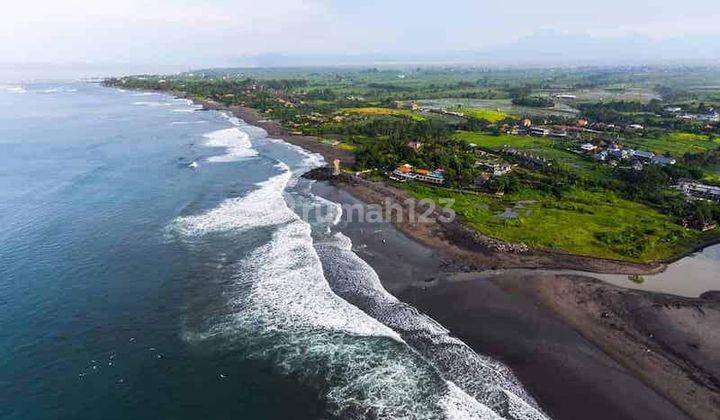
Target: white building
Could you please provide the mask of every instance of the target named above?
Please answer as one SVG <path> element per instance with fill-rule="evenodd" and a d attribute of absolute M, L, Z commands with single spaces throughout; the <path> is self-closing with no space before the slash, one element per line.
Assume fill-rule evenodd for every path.
<path fill-rule="evenodd" d="M 591 143 L 586 143 L 580 146 L 581 150 L 582 150 L 586 152 L 591 152 L 597 149 L 597 148 L 598 147 Z"/>

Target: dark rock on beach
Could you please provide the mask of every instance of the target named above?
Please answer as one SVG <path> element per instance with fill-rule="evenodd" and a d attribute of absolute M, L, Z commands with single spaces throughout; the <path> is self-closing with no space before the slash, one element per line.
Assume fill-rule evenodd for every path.
<path fill-rule="evenodd" d="M 720 291 L 709 291 L 700 295 L 700 298 L 706 300 L 710 300 L 720 302 Z"/>

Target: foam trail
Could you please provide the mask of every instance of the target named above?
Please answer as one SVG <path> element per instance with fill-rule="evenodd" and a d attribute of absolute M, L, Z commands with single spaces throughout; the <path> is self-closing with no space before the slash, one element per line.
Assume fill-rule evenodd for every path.
<path fill-rule="evenodd" d="M 172 226 L 188 240 L 219 234 L 237 233 L 271 225 L 274 229 L 271 240 L 234 265 L 232 284 L 223 294 L 230 297 L 227 314 L 215 320 L 207 331 L 186 334 L 188 340 L 222 339 L 240 346 L 248 357 L 274 360 L 281 371 L 314 382 L 321 378 L 327 384 L 326 399 L 333 414 L 347 418 L 496 418 L 490 409 L 456 389 L 452 389 L 423 358 L 410 349 L 396 332 L 370 317 L 332 292 L 323 274 L 322 265 L 313 245 L 310 226 L 287 207 L 282 196 L 293 172 L 285 165 L 279 163 L 278 168 L 283 172 L 257 185 L 257 189 L 241 198 L 227 200 L 217 208 L 200 215 L 181 218 Z"/>
<path fill-rule="evenodd" d="M 169 124 L 174 125 L 183 125 L 202 124 L 206 124 L 209 122 L 206 120 L 199 120 L 197 121 L 174 121 Z"/>
<path fill-rule="evenodd" d="M 206 140 L 205 145 L 209 147 L 221 147 L 226 148 L 226 154 L 221 156 L 208 157 L 208 161 L 215 162 L 232 162 L 244 158 L 257 156 L 257 151 L 253 148 L 248 134 L 235 127 L 219 130 L 203 135 Z"/>
<path fill-rule="evenodd" d="M 287 190 L 289 185 L 294 185 L 298 174 L 321 160 L 317 156 L 302 151 L 303 160 L 294 171 L 282 162 L 275 167 L 281 172 L 256 185 L 256 189 L 242 197 L 227 199 L 215 208 L 200 214 L 178 217 L 170 227 L 183 241 L 213 245 L 215 237 L 253 236 L 253 232 L 272 230 L 270 238 L 229 266 L 230 278 L 221 294 L 228 300 L 223 314 L 214 316 L 202 331 L 188 331 L 185 336 L 190 341 L 214 340 L 219 344 L 241 350 L 244 357 L 272 360 L 279 370 L 313 384 L 320 384 L 331 413 L 339 418 L 435 419 L 439 418 L 476 419 L 545 419 L 542 415 L 516 395 L 501 366 L 479 357 L 473 373 L 482 375 L 480 384 L 456 383 L 468 378 L 443 366 L 440 370 L 433 364 L 438 361 L 410 346 L 404 335 L 422 344 L 415 336 L 408 335 L 399 321 L 394 324 L 375 315 L 384 313 L 380 307 L 375 312 L 349 303 L 328 283 L 327 256 L 340 249 L 344 261 L 329 261 L 345 280 L 339 290 L 353 290 L 353 281 L 359 280 L 358 288 L 378 292 L 380 298 L 369 302 L 380 305 L 404 305 L 382 289 L 377 275 L 356 276 L 356 272 L 374 271 L 351 251 L 351 241 L 341 235 L 335 235 L 333 245 L 314 243 L 311 226 L 288 207 L 288 197 L 293 195 L 300 207 L 306 197 Z M 416 329 L 431 332 L 431 338 L 457 346 L 464 346 L 429 318 L 412 318 Z M 243 122 L 227 117 L 236 126 L 210 137 L 216 139 L 234 139 L 236 146 Z M 332 222 L 338 222 L 340 209 L 337 205 L 311 195 L 310 200 L 327 207 Z M 227 147 L 230 155 L 231 147 L 223 140 L 216 144 Z M 419 314 L 407 305 L 402 310 Z M 358 293 L 375 299 L 377 295 Z M 454 356 L 469 357 L 459 353 Z"/>
<path fill-rule="evenodd" d="M 285 223 L 293 220 L 293 216 L 285 212 L 279 212 L 275 210 L 286 206 L 283 197 L 278 191 L 282 191 L 290 178 L 291 173 L 285 164 L 279 166 L 284 172 L 258 184 L 257 189 L 244 196 L 226 200 L 217 207 L 202 214 L 182 217 L 177 218 L 173 225 L 181 234 L 192 237 L 212 233 L 240 232 L 259 227 Z"/>
<path fill-rule="evenodd" d="M 479 355 L 461 341 L 451 336 L 448 330 L 430 318 L 420 313 L 414 308 L 398 300 L 384 289 L 375 271 L 351 250 L 351 241 L 339 232 L 332 237 L 315 245 L 324 267 L 326 277 L 335 293 L 362 309 L 371 316 L 399 333 L 404 340 L 434 365 L 444 377 L 481 403 L 507 419 L 546 419 L 545 415 L 540 411 L 532 397 L 527 393 L 507 367 L 491 358 Z"/>
<path fill-rule="evenodd" d="M 26 89 L 21 86 L 17 85 L 0 85 L 0 91 L 3 91 L 13 93 L 26 93 L 27 91 Z"/>
<path fill-rule="evenodd" d="M 73 93 L 77 92 L 77 89 L 73 88 L 61 87 L 52 87 L 54 88 L 49 88 L 37 91 L 39 92 L 48 94 L 53 93 Z"/>
<path fill-rule="evenodd" d="M 135 101 L 137 102 L 133 102 L 133 105 L 141 106 L 158 107 L 172 106 L 174 104 L 166 102 L 150 101 Z"/>

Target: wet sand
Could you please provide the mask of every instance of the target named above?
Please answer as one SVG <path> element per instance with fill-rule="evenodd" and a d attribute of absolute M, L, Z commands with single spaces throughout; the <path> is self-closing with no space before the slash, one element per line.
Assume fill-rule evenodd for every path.
<path fill-rule="evenodd" d="M 542 273 L 506 273 L 487 276 L 471 271 L 503 268 L 566 269 L 602 273 L 653 274 L 665 271 L 666 264 L 636 264 L 555 253 L 515 250 L 513 244 L 501 243 L 470 231 L 459 222 L 447 224 L 371 223 L 344 220 L 340 228 L 354 243 L 355 251 L 376 270 L 385 288 L 401 300 L 413 305 L 442 324 L 478 352 L 506 362 L 546 412 L 556 419 L 645 419 L 720 418 L 720 387 L 716 363 L 720 352 L 720 335 L 713 332 L 720 319 L 720 308 L 713 302 L 698 299 L 679 302 L 666 295 L 634 291 L 627 295 L 620 289 L 587 277 Z M 346 204 L 383 203 L 389 198 L 399 203 L 406 197 L 403 192 L 386 184 L 352 179 L 337 186 L 322 183 L 316 184 L 316 193 L 333 201 Z M 354 161 L 351 154 L 320 142 L 314 137 L 291 135 L 278 123 L 262 119 L 254 109 L 233 106 L 230 111 L 248 123 L 262 127 L 271 135 L 323 155 L 327 161 L 338 159 L 349 165 Z M 697 307 L 702 315 L 657 313 L 636 318 L 626 307 L 643 307 L 673 306 L 687 308 Z M 597 291 L 622 298 L 595 303 Z M 659 339 L 647 331 L 660 331 L 671 329 L 670 334 L 658 334 Z M 616 317 L 612 322 L 602 322 L 606 313 Z M 457 281 L 458 274 L 466 276 L 466 281 Z M 693 322 L 702 326 L 693 331 Z"/>
<path fill-rule="evenodd" d="M 491 356 L 506 363 L 549 415 L 557 419 L 680 419 L 688 417 L 672 403 L 652 389 L 550 310 L 522 294 L 509 292 L 488 279 L 478 278 L 474 281 L 452 281 L 452 274 L 445 271 L 450 265 L 430 249 L 411 240 L 389 223 L 367 223 L 342 219 L 339 229 L 353 241 L 355 252 L 375 269 L 386 289 L 401 300 L 411 304 L 442 324 L 479 353 Z M 347 191 L 318 182 L 314 188 L 316 194 L 342 204 L 359 204 Z M 511 274 L 505 277 L 506 282 L 522 282 L 527 280 Z"/>
<path fill-rule="evenodd" d="M 546 413 L 557 419 L 680 419 L 687 418 L 720 419 L 720 329 L 720 304 L 717 300 L 689 299 L 621 289 L 587 277 L 542 273 L 505 273 L 490 275 L 471 271 L 504 268 L 541 268 L 581 270 L 600 273 L 648 274 L 662 272 L 665 264 L 635 264 L 546 252 L 498 252 L 492 239 L 468 232 L 459 222 L 448 226 L 350 222 L 343 220 L 339 229 L 353 240 L 354 251 L 374 268 L 385 288 L 401 300 L 413 305 L 442 324 L 476 351 L 505 362 L 515 373 Z M 262 127 L 271 135 L 323 155 L 327 161 L 338 159 L 352 164 L 353 155 L 320 142 L 315 137 L 291 135 L 277 122 L 265 120 L 252 108 L 230 107 L 230 111 L 248 123 Z M 372 203 L 388 198 L 403 199 L 402 192 L 383 183 L 363 182 L 336 187 L 321 182 L 315 185 L 316 193 L 332 201 L 351 204 Z M 229 109 L 218 104 L 192 98 L 208 109 Z M 662 309 L 679 309 L 680 315 Z"/>
<path fill-rule="evenodd" d="M 677 297 L 617 288 L 588 277 L 538 272 L 486 275 L 471 271 L 503 268 L 564 269 L 601 273 L 652 274 L 664 271 L 666 264 L 635 264 L 550 252 L 524 251 L 470 231 L 459 221 L 447 224 L 371 223 L 344 220 L 340 228 L 354 243 L 354 251 L 374 268 L 385 288 L 401 300 L 414 306 L 442 324 L 478 352 L 506 362 L 547 413 L 557 419 L 645 419 L 720 418 L 720 373 L 716 366 L 720 352 L 720 334 L 714 332 L 720 320 L 720 304 L 700 299 L 677 301 Z M 345 204 L 375 203 L 383 205 L 388 198 L 400 204 L 407 196 L 403 192 L 386 184 L 347 177 L 340 182 L 315 184 L 316 193 L 333 201 Z M 230 111 L 247 122 L 262 127 L 272 135 L 320 154 L 328 161 L 339 159 L 346 163 L 354 161 L 351 154 L 319 142 L 317 138 L 292 135 L 276 122 L 263 120 L 252 108 L 234 107 Z M 647 310 L 642 317 L 633 313 L 646 306 L 654 308 L 679 307 L 687 310 L 681 314 Z M 620 297 L 596 301 L 598 293 Z M 694 313 L 687 313 L 690 308 L 700 308 Z M 458 276 L 465 276 L 465 281 L 457 281 Z"/>

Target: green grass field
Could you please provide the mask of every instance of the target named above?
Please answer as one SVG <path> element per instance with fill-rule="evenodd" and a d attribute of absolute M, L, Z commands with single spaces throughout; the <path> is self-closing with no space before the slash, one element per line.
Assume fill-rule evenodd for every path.
<path fill-rule="evenodd" d="M 392 116 L 409 118 L 416 121 L 422 121 L 426 118 L 418 113 L 409 110 L 377 107 L 364 107 L 362 108 L 346 108 L 341 111 L 350 114 L 373 116 Z"/>
<path fill-rule="evenodd" d="M 504 119 L 510 116 L 506 113 L 502 112 L 488 109 L 467 107 L 463 107 L 458 110 L 467 116 L 473 117 L 479 119 L 485 120 L 491 123 L 495 123 Z"/>
<path fill-rule="evenodd" d="M 455 138 L 478 146 L 494 150 L 499 150 L 505 147 L 509 147 L 524 151 L 544 158 L 553 160 L 579 170 L 586 172 L 593 169 L 595 166 L 592 161 L 581 155 L 567 150 L 559 141 L 546 137 L 521 136 L 507 135 L 503 134 L 498 136 L 474 132 L 459 131 L 455 134 Z"/>
<path fill-rule="evenodd" d="M 641 138 L 635 138 L 624 140 L 625 144 L 635 148 L 649 150 L 657 154 L 663 155 L 668 153 L 675 157 L 681 157 L 685 154 L 691 152 L 704 152 L 715 148 L 720 147 L 720 139 L 716 139 L 712 142 L 707 135 L 696 134 L 681 132 L 672 132 L 659 137 Z"/>
<path fill-rule="evenodd" d="M 434 200 L 449 198 L 455 200 L 454 209 L 469 225 L 480 232 L 492 237 L 510 242 L 523 243 L 532 248 L 558 250 L 580 255 L 637 262 L 647 262 L 665 259 L 685 250 L 697 235 L 673 223 L 670 218 L 644 205 L 621 199 L 610 193 L 600 193 L 576 190 L 561 199 L 531 190 L 526 190 L 500 198 L 484 194 L 465 194 L 417 184 L 405 184 L 405 188 L 418 199 L 428 198 Z M 514 218 L 503 218 L 498 215 L 509 209 L 518 215 Z M 611 237 L 610 241 L 602 242 L 602 237 Z M 613 239 L 617 237 L 625 238 L 624 242 Z"/>
<path fill-rule="evenodd" d="M 493 149 L 500 149 L 504 147 L 509 147 L 526 150 L 536 150 L 552 148 L 554 143 L 551 139 L 544 137 L 518 136 L 502 134 L 497 136 L 495 135 L 476 132 L 462 131 L 455 132 L 455 138 L 482 147 Z"/>
<path fill-rule="evenodd" d="M 703 179 L 703 182 L 714 185 L 716 185 L 720 186 L 720 168 L 711 168 L 714 170 L 711 172 L 706 173 Z"/>

